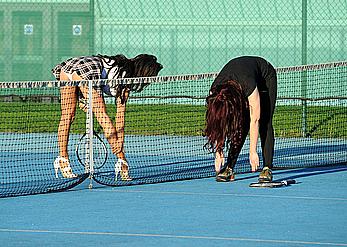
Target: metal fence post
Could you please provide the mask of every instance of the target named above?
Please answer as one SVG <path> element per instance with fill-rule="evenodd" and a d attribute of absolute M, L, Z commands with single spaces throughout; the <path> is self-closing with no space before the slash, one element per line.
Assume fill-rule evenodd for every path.
<path fill-rule="evenodd" d="M 301 97 L 303 98 L 302 103 L 302 133 L 303 137 L 305 137 L 307 132 L 307 100 L 306 102 L 307 94 L 307 71 L 303 69 L 301 80 Z M 307 0 L 302 0 L 302 65 L 307 65 Z"/>

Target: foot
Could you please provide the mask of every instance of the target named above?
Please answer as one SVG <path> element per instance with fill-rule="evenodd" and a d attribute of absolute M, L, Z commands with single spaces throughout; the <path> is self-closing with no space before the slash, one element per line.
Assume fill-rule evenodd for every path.
<path fill-rule="evenodd" d="M 234 181 L 235 177 L 234 173 L 232 169 L 232 168 L 227 167 L 221 171 L 218 173 L 217 173 L 216 177 L 216 181 L 219 182 L 229 182 Z"/>
<path fill-rule="evenodd" d="M 119 158 L 116 164 L 115 165 L 115 178 L 116 182 L 118 178 L 118 173 L 120 173 L 121 179 L 123 181 L 131 181 L 132 179 L 129 175 L 129 166 L 126 160 Z"/>
<path fill-rule="evenodd" d="M 258 178 L 259 183 L 270 182 L 272 182 L 273 178 L 272 171 L 270 168 L 266 167 L 264 167 L 259 176 L 259 180 Z"/>
<path fill-rule="evenodd" d="M 54 166 L 56 179 L 57 177 L 58 179 L 58 171 L 60 168 L 61 173 L 64 178 L 75 178 L 78 176 L 72 172 L 72 168 L 71 167 L 68 159 L 64 158 L 59 156 L 59 158 L 58 156 L 54 162 Z"/>

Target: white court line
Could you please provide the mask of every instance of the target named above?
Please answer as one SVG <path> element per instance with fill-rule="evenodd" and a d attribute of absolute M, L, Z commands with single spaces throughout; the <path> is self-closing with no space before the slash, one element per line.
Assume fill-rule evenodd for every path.
<path fill-rule="evenodd" d="M 270 243 L 293 244 L 315 245 L 338 246 L 347 246 L 347 243 L 318 242 L 310 241 L 283 240 L 265 239 L 242 238 L 234 237 L 227 237 L 205 236 L 178 235 L 160 234 L 138 233 L 107 232 L 94 232 L 70 231 L 48 230 L 44 230 L 36 229 L 38 230 L 20 229 L 12 229 L 0 228 L 0 232 L 14 233 L 40 233 L 57 234 L 80 235 L 110 236 L 133 237 L 141 237 L 162 238 L 185 239 L 214 240 L 233 241 L 256 242 Z"/>
<path fill-rule="evenodd" d="M 282 196 L 278 195 L 250 194 L 225 193 L 211 193 L 191 192 L 187 192 L 181 191 L 183 192 L 175 191 L 157 191 L 135 190 L 130 190 L 110 189 L 96 189 L 90 191 L 94 192 L 101 192 L 122 193 L 139 193 L 158 194 L 162 194 L 183 195 L 187 195 L 208 196 L 227 196 L 248 197 L 253 197 L 270 198 L 291 199 L 317 200 L 339 201 L 346 202 L 347 202 L 347 198 L 331 197 L 322 197 L 300 196 Z"/>

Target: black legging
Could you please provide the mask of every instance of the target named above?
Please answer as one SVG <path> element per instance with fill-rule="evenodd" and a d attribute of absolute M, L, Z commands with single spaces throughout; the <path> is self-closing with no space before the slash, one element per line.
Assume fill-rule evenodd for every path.
<path fill-rule="evenodd" d="M 275 107 L 277 96 L 277 77 L 276 75 L 266 80 L 265 84 L 267 88 L 259 88 L 261 114 L 259 124 L 259 133 L 261 141 L 262 152 L 263 162 L 263 166 L 272 169 L 273 167 L 274 143 L 274 132 L 272 123 Z M 239 146 L 234 146 L 229 148 L 228 156 L 227 161 L 227 166 L 234 169 L 237 159 L 247 136 L 249 131 L 249 109 L 245 114 L 242 114 L 248 118 L 248 119 L 245 119 L 242 131 L 242 141 Z"/>

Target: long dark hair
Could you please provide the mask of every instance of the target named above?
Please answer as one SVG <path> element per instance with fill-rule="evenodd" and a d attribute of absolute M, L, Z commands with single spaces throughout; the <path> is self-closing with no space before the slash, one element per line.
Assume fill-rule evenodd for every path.
<path fill-rule="evenodd" d="M 204 146 L 212 152 L 221 151 L 224 147 L 226 141 L 227 145 L 232 144 L 231 148 L 239 146 L 242 141 L 243 135 L 243 127 L 247 118 L 248 100 L 243 94 L 241 86 L 236 81 L 228 81 L 227 83 L 211 88 L 211 94 L 206 99 L 207 112 L 206 113 L 206 127 L 204 133 L 207 138 L 207 142 Z"/>
<path fill-rule="evenodd" d="M 147 54 L 140 54 L 130 60 L 132 63 L 134 68 L 134 73 L 133 77 L 149 77 L 158 75 L 159 71 L 164 67 L 159 63 L 157 61 L 157 57 L 153 55 Z"/>

